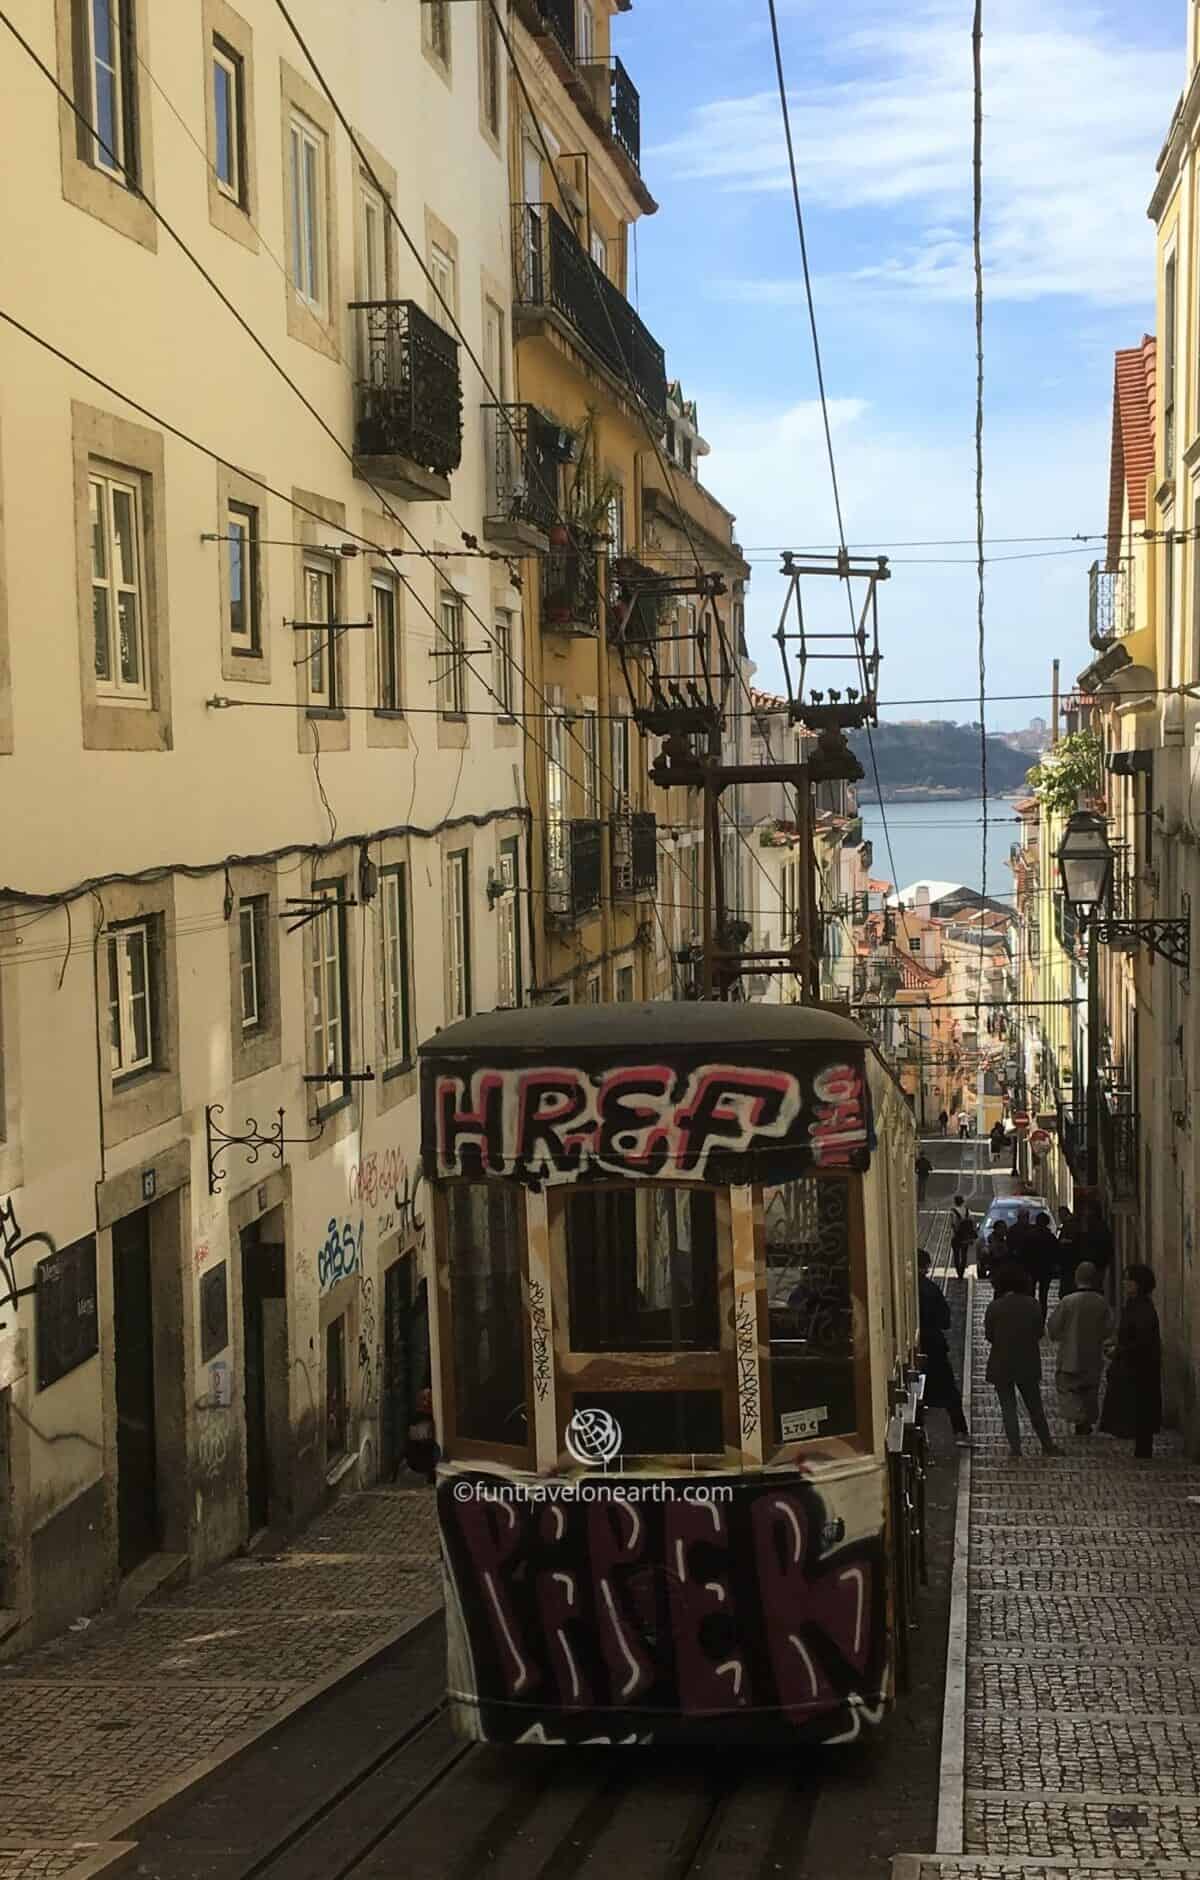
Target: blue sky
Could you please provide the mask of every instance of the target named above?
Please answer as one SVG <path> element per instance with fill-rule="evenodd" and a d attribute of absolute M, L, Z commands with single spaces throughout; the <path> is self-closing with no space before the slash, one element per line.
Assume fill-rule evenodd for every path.
<path fill-rule="evenodd" d="M 970 266 L 971 0 L 842 0 L 838 7 L 780 0 L 793 120 L 849 540 L 888 552 L 896 542 L 973 535 L 974 328 Z M 1063 0 L 985 0 L 985 215 L 988 535 L 1039 537 L 1105 529 L 1113 353 L 1153 328 L 1153 231 L 1146 214 L 1158 153 L 1185 77 L 1186 0 L 1154 8 Z M 833 522 L 764 0 L 635 0 L 635 11 L 614 21 L 614 42 L 642 93 L 643 172 L 661 207 L 638 231 L 640 309 L 692 397 L 712 449 L 703 478 L 736 515 L 746 547 L 829 543 Z M 884 701 L 976 691 L 974 567 L 922 565 L 906 556 L 970 556 L 970 548 L 898 549 L 881 610 Z M 987 596 L 989 693 L 1046 693 L 1054 653 L 1070 678 L 1086 663 L 1086 568 L 1100 544 L 1085 551 L 991 565 Z M 774 629 L 783 589 L 772 557 L 756 561 L 748 614 L 761 685 L 779 686 Z M 995 704 L 990 724 L 1024 725 L 1044 703 Z M 964 706 L 904 708 L 890 715 L 974 717 Z"/>

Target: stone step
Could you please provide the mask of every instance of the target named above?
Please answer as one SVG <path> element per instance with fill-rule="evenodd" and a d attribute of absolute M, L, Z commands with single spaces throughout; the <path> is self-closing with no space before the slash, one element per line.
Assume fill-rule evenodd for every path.
<path fill-rule="evenodd" d="M 1200 1864 L 1193 1860 L 1143 1860 L 1046 1857 L 999 1857 L 991 1855 L 928 1854 L 894 1856 L 891 1880 L 1022 1880 L 1080 1880 L 1080 1876 L 1095 1876 L 1097 1880 L 1174 1880 L 1200 1880 Z"/>

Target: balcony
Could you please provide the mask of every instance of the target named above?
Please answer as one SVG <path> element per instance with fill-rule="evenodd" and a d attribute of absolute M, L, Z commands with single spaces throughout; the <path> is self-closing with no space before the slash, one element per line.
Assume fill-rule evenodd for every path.
<path fill-rule="evenodd" d="M 1061 950 L 1072 955 L 1076 952 L 1080 936 L 1078 914 L 1060 891 L 1054 891 L 1054 923 L 1056 939 Z"/>
<path fill-rule="evenodd" d="M 551 817 L 547 825 L 547 913 L 565 921 L 575 921 L 599 908 L 602 895 L 602 823 L 596 819 L 564 819 Z"/>
<path fill-rule="evenodd" d="M 1060 1101 L 1057 1106 L 1057 1123 L 1059 1139 L 1065 1159 L 1074 1179 L 1078 1182 L 1086 1181 L 1087 1174 L 1087 1133 L 1086 1118 L 1072 1107 Z"/>
<path fill-rule="evenodd" d="M 553 541 L 541 564 L 541 622 L 545 630 L 591 637 L 598 635 L 600 623 L 600 588 L 597 564 L 598 542 L 589 536 L 577 532 L 569 546 Z M 564 535 L 566 530 L 556 529 L 554 535 Z"/>
<path fill-rule="evenodd" d="M 563 217 L 548 203 L 523 203 L 514 208 L 514 294 L 518 328 L 544 318 L 565 329 L 654 416 L 664 418 L 667 402 L 664 351 L 620 292 L 586 252 Z"/>
<path fill-rule="evenodd" d="M 1089 569 L 1089 637 L 1093 648 L 1103 651 L 1116 639 L 1124 637 L 1134 630 L 1135 618 L 1134 567 L 1132 561 L 1127 561 L 1116 570 L 1104 570 L 1097 561 Z"/>
<path fill-rule="evenodd" d="M 578 72 L 587 96 L 586 113 L 640 174 L 640 96 L 620 58 L 586 61 L 579 63 Z"/>
<path fill-rule="evenodd" d="M 1118 1093 L 1106 1097 L 1101 1106 L 1101 1136 L 1106 1184 L 1110 1199 L 1115 1202 L 1136 1201 L 1138 1194 L 1139 1129 L 1139 1114 L 1130 1107 L 1127 1093 Z"/>
<path fill-rule="evenodd" d="M 576 17 L 575 0 L 515 0 L 515 11 L 532 34 L 550 40 L 557 51 L 570 65 L 574 66 L 576 49 Z"/>
<path fill-rule="evenodd" d="M 657 823 L 654 813 L 625 811 L 614 814 L 610 821 L 613 898 L 619 900 L 655 893 L 657 886 Z"/>
<path fill-rule="evenodd" d="M 457 342 L 411 301 L 350 302 L 359 330 L 359 374 L 355 384 L 354 460 L 356 473 L 410 501 L 449 500 L 451 474 L 460 465 L 462 445 L 462 394 Z"/>
<path fill-rule="evenodd" d="M 556 518 L 560 467 L 569 457 L 572 446 L 570 434 L 547 419 L 536 407 L 527 404 L 483 405 L 488 484 L 483 533 L 486 539 L 502 549 L 518 554 L 543 553 L 549 546 L 550 531 Z"/>
<path fill-rule="evenodd" d="M 661 580 L 661 574 L 632 557 L 624 556 L 611 561 L 609 598 L 610 638 L 617 639 L 632 653 L 649 653 L 657 645 L 663 626 L 662 602 L 653 584 Z"/>

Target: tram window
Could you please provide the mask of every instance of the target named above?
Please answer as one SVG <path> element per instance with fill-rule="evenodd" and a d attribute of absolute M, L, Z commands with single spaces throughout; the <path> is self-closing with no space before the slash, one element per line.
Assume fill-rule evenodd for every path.
<path fill-rule="evenodd" d="M 809 1437 L 856 1434 L 859 1425 L 855 1362 L 867 1363 L 867 1350 L 856 1351 L 853 1291 L 850 1181 L 839 1177 L 809 1177 L 764 1191 L 772 1401 L 777 1444 Z"/>
<path fill-rule="evenodd" d="M 600 1408 L 611 1414 L 621 1430 L 621 1455 L 626 1461 L 639 1456 L 678 1455 L 722 1455 L 724 1451 L 723 1407 L 720 1390 L 634 1391 L 577 1392 L 572 1399 L 572 1409 Z"/>
<path fill-rule="evenodd" d="M 577 1352 L 718 1350 L 720 1343 L 716 1209 L 713 1191 L 648 1186 L 644 1189 L 580 1188 L 567 1195 L 565 1211 L 571 1349 Z"/>
<path fill-rule="evenodd" d="M 522 1447 L 527 1443 L 524 1326 L 521 1298 L 521 1253 L 524 1231 L 520 1198 L 512 1189 L 495 1184 L 451 1184 L 446 1191 L 454 1360 L 454 1420 L 458 1437 Z"/>

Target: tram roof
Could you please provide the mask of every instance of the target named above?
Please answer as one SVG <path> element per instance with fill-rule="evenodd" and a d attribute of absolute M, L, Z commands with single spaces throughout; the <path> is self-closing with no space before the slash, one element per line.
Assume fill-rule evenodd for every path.
<path fill-rule="evenodd" d="M 718 1047 L 735 1055 L 738 1048 L 762 1049 L 836 1042 L 848 1046 L 871 1047 L 872 1039 L 859 1025 L 835 1012 L 812 1006 L 710 1001 L 663 1001 L 642 1003 L 590 1004 L 503 1009 L 461 1020 L 430 1037 L 419 1046 L 419 1056 L 469 1055 L 634 1049 Z"/>

